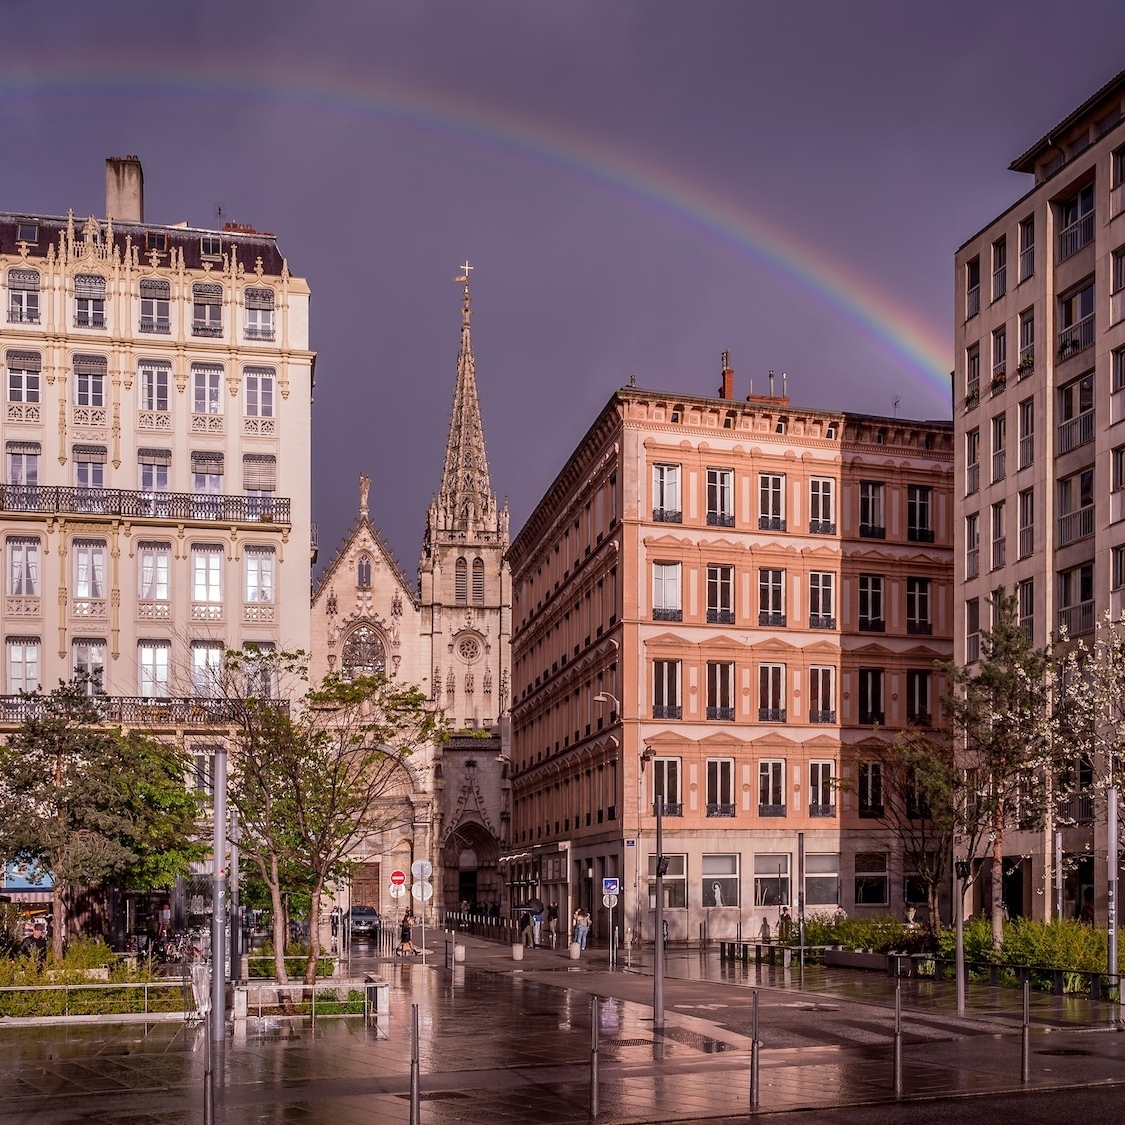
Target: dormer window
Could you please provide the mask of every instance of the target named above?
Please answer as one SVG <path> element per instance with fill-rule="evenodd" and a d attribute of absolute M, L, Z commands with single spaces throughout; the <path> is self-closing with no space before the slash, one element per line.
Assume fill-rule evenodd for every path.
<path fill-rule="evenodd" d="M 222 239 L 217 235 L 203 235 L 201 238 L 201 254 L 204 259 L 216 259 L 221 257 L 222 249 Z"/>
<path fill-rule="evenodd" d="M 38 224 L 31 222 L 19 222 L 17 225 L 17 242 L 25 242 L 31 244 L 38 243 L 39 237 Z"/>
<path fill-rule="evenodd" d="M 164 232 L 147 231 L 146 234 L 146 246 L 149 251 L 155 250 L 161 252 L 167 252 L 168 248 L 168 235 Z"/>

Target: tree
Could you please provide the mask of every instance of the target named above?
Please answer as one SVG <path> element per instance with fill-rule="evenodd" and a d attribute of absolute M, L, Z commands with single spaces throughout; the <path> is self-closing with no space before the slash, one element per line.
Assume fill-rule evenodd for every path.
<path fill-rule="evenodd" d="M 1003 944 L 1003 854 L 1006 823 L 1015 814 L 1024 828 L 1041 821 L 1050 785 L 1056 775 L 1051 713 L 1055 676 L 1054 658 L 1047 650 L 1034 647 L 1018 622 L 1017 599 L 999 587 L 991 601 L 994 626 L 982 632 L 980 661 L 964 667 L 949 663 L 940 666 L 949 684 L 943 702 L 952 730 L 959 765 L 965 770 L 965 780 L 958 795 L 956 816 L 969 834 L 967 856 L 974 857 L 978 843 L 987 835 L 991 845 L 991 918 L 993 942 L 997 949 Z"/>
<path fill-rule="evenodd" d="M 87 680 L 62 683 L 45 697 L 29 696 L 42 703 L 0 749 L 0 854 L 30 863 L 53 879 L 53 942 L 55 955 L 62 955 L 71 890 L 82 885 L 102 886 L 113 878 L 130 879 L 145 887 L 166 886 L 203 852 L 194 840 L 198 803 L 186 786 L 186 765 L 179 749 L 102 725 L 96 696 L 89 695 Z"/>
<path fill-rule="evenodd" d="M 442 723 L 422 691 L 393 682 L 386 674 L 329 677 L 305 694 L 292 714 L 259 690 L 271 678 L 263 673 L 263 659 L 288 676 L 306 676 L 303 653 L 274 656 L 230 651 L 226 663 L 228 685 L 243 690 L 235 708 L 241 726 L 239 744 L 231 769 L 231 800 L 239 813 L 242 833 L 240 844 L 269 888 L 274 909 L 275 971 L 285 980 L 282 887 L 286 870 L 304 869 L 309 873 L 310 913 L 310 945 L 304 979 L 314 983 L 319 952 L 320 902 L 326 882 L 347 873 L 350 856 L 366 836 L 378 834 L 414 815 L 408 799 L 413 752 L 441 737 Z"/>

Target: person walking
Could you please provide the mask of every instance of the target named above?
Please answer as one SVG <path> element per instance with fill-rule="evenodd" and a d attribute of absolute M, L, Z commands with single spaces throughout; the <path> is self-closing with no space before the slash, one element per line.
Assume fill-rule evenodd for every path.
<path fill-rule="evenodd" d="M 525 946 L 534 946 L 534 938 L 532 917 L 528 911 L 524 911 L 521 915 L 518 921 L 518 933 L 521 943 Z"/>
<path fill-rule="evenodd" d="M 533 945 L 538 948 L 542 946 L 541 932 L 544 915 L 542 909 L 533 914 Z"/>
<path fill-rule="evenodd" d="M 22 944 L 22 952 L 41 966 L 46 959 L 48 945 L 42 921 L 37 921 L 33 923 L 31 935 L 25 938 Z"/>
<path fill-rule="evenodd" d="M 551 948 L 555 948 L 557 943 L 558 930 L 559 926 L 559 908 L 557 902 L 551 902 L 548 905 L 546 918 L 549 938 Z"/>
<path fill-rule="evenodd" d="M 405 956 L 409 954 L 416 955 L 421 952 L 414 944 L 412 940 L 412 929 L 414 922 L 414 918 L 411 912 L 407 911 L 402 920 L 400 931 L 400 942 L 394 954 Z"/>

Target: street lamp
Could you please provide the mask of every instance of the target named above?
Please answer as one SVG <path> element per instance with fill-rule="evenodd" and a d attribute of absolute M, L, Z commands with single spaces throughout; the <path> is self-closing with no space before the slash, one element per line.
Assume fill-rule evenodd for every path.
<path fill-rule="evenodd" d="M 609 692 L 601 691 L 593 697 L 594 701 L 601 703 L 612 703 L 613 714 L 620 715 L 620 703 L 616 696 Z"/>

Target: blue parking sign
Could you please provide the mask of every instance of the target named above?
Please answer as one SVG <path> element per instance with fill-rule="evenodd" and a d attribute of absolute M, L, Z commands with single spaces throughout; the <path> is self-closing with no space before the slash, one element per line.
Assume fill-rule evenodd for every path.
<path fill-rule="evenodd" d="M 620 881 L 618 877 L 608 877 L 603 879 L 603 895 L 619 894 Z"/>

